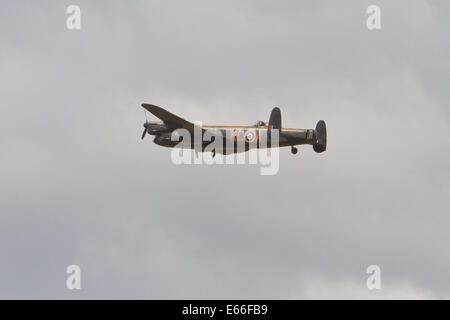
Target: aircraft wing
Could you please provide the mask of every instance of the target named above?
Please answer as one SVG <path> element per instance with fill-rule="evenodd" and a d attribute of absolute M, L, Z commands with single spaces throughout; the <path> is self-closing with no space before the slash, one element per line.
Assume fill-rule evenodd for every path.
<path fill-rule="evenodd" d="M 194 129 L 195 125 L 194 124 L 171 113 L 160 107 L 154 105 L 148 104 L 142 104 L 142 108 L 143 107 L 151 113 L 160 119 L 166 124 L 171 125 L 176 128 L 183 128 L 187 130 L 192 134 L 194 133 Z"/>
<path fill-rule="evenodd" d="M 143 107 L 151 113 L 160 119 L 166 124 L 173 126 L 175 128 L 183 128 L 189 131 L 192 136 L 194 136 L 194 128 L 196 127 L 204 134 L 206 130 L 197 126 L 194 124 L 171 113 L 160 107 L 154 105 L 148 104 L 142 104 L 142 108 Z M 220 138 L 224 138 L 221 135 Z"/>

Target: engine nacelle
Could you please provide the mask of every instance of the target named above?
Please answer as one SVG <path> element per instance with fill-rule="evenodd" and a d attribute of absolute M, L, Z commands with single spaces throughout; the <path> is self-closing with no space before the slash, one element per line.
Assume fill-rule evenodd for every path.
<path fill-rule="evenodd" d="M 148 133 L 152 135 L 160 135 L 166 133 L 172 132 L 174 130 L 169 125 L 162 123 L 148 123 L 144 126 L 146 126 L 147 130 Z"/>

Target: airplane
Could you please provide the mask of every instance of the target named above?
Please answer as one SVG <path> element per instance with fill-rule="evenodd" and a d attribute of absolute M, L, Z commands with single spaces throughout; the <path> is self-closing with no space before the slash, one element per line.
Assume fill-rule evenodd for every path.
<path fill-rule="evenodd" d="M 173 114 L 158 106 L 144 103 L 142 107 L 163 121 L 146 121 L 144 124 L 144 131 L 141 138 L 142 140 L 148 134 L 155 136 L 154 143 L 161 146 L 173 148 L 174 147 L 179 147 L 180 141 L 173 141 L 172 137 L 172 133 L 178 129 L 184 129 L 188 131 L 193 138 L 195 130 L 203 135 L 207 132 L 218 132 L 217 136 L 213 134 L 214 139 L 223 139 L 223 147 L 218 149 L 217 152 L 225 155 L 233 153 L 244 152 L 254 148 L 273 147 L 270 139 L 272 130 L 278 129 L 279 137 L 279 144 L 273 146 L 286 147 L 291 146 L 291 153 L 295 155 L 298 151 L 296 146 L 301 145 L 311 145 L 316 153 L 321 153 L 325 151 L 327 146 L 327 131 L 325 121 L 319 120 L 315 129 L 302 129 L 282 128 L 281 116 L 281 112 L 278 107 L 274 107 L 270 115 L 268 123 L 262 121 L 258 121 L 252 126 L 219 126 L 203 125 L 200 127 Z M 186 144 L 187 148 L 194 149 L 196 152 L 205 150 L 206 146 L 212 142 L 201 139 L 200 143 L 195 144 L 194 141 Z M 264 133 L 268 141 L 264 144 L 259 142 Z M 245 148 L 238 148 L 239 141 Z M 212 152 L 214 157 L 216 152 L 215 148 Z"/>

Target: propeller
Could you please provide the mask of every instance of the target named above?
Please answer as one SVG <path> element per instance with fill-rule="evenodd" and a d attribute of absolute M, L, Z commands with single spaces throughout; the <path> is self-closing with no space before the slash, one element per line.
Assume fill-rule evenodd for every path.
<path fill-rule="evenodd" d="M 143 140 L 147 132 L 147 127 L 145 127 L 145 128 L 142 135 L 141 140 Z"/>
<path fill-rule="evenodd" d="M 142 135 L 141 140 L 143 140 L 148 131 L 147 126 L 147 121 L 148 123 L 146 112 L 144 109 L 145 119 L 146 117 L 146 123 L 144 125 L 145 128 Z"/>

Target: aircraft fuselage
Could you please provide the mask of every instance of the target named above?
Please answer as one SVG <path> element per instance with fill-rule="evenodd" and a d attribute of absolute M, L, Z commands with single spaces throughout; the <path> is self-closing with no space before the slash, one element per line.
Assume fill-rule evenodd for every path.
<path fill-rule="evenodd" d="M 254 127 L 256 126 L 215 126 L 205 125 L 200 128 L 207 130 L 219 131 L 221 135 L 225 138 L 224 149 L 225 151 L 230 148 L 230 143 L 235 152 L 237 152 L 239 142 L 245 146 L 244 152 L 254 148 L 260 148 L 271 147 L 271 134 L 268 126 Z M 282 147 L 308 144 L 313 145 L 317 142 L 317 135 L 314 129 L 302 129 L 282 128 L 279 132 L 279 141 L 278 146 Z M 149 134 L 155 135 L 154 142 L 158 145 L 166 147 L 176 147 L 181 141 L 172 141 L 172 130 L 166 126 L 163 122 L 147 122 L 144 126 Z M 211 141 L 205 141 L 201 140 L 201 150 L 203 150 Z M 195 149 L 200 149 L 199 146 L 192 142 L 190 148 Z M 261 143 L 265 137 L 267 137 L 265 143 Z M 224 153 L 229 153 L 229 151 Z"/>

